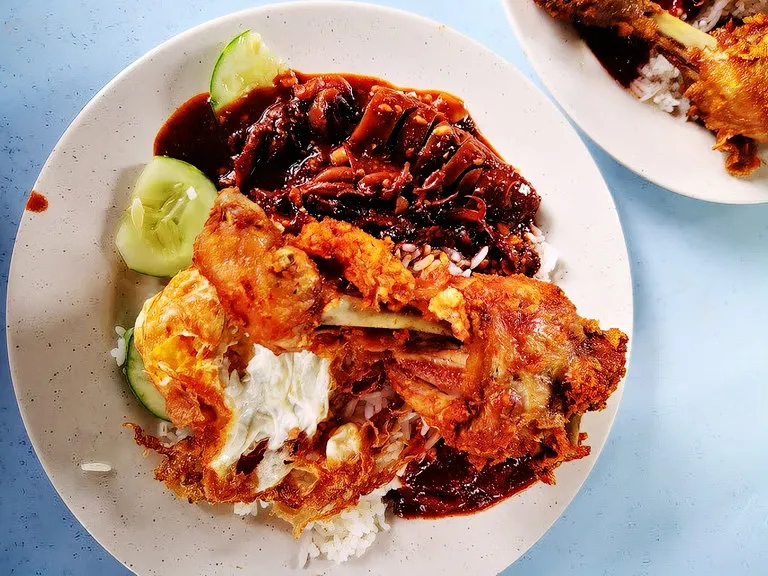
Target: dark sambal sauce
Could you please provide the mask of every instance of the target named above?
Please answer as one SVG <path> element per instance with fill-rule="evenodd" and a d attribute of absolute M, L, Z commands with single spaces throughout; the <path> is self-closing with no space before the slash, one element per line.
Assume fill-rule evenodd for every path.
<path fill-rule="evenodd" d="M 526 461 L 515 459 L 477 469 L 470 462 L 466 455 L 448 446 L 441 440 L 436 445 L 433 452 L 420 461 L 411 461 L 401 479 L 403 487 L 389 492 L 386 498 L 392 505 L 395 515 L 406 518 L 434 518 L 473 513 L 489 507 L 527 488 L 536 481 L 536 476 Z"/>
<path fill-rule="evenodd" d="M 44 195 L 37 192 L 38 191 L 33 190 L 30 194 L 26 204 L 26 210 L 33 212 L 38 213 L 44 212 L 48 207 L 49 203 L 47 199 Z"/>
<path fill-rule="evenodd" d="M 650 59 L 652 51 L 652 44 L 644 39 L 632 36 L 620 35 L 615 28 L 603 28 L 575 23 L 574 28 L 606 70 L 619 84 L 626 88 L 639 76 L 639 71 Z M 699 8 L 696 0 L 656 0 L 661 7 L 677 17 L 684 17 L 689 20 L 697 15 Z"/>
<path fill-rule="evenodd" d="M 236 186 L 278 221 L 288 233 L 297 233 L 307 219 L 331 217 L 351 223 L 375 237 L 455 249 L 468 256 L 489 245 L 490 249 L 483 272 L 534 276 L 540 265 L 538 253 L 526 238 L 540 201 L 538 193 L 513 166 L 506 164 L 479 131 L 461 99 L 441 91 L 402 89 L 378 78 L 351 74 L 305 74 L 288 70 L 276 77 L 272 86 L 255 89 L 222 110 L 213 112 L 208 94 L 200 94 L 185 102 L 168 120 L 155 137 L 154 154 L 183 160 L 201 169 L 220 189 Z"/>
<path fill-rule="evenodd" d="M 213 111 L 208 93 L 201 93 L 184 102 L 167 120 L 156 136 L 154 144 L 154 154 L 183 160 L 197 167 L 216 183 L 231 167 L 231 141 L 263 115 L 266 109 L 278 99 L 290 97 L 291 86 L 275 86 L 253 90 L 220 112 L 218 121 Z M 412 90 L 412 92 L 435 103 L 435 108 L 448 117 L 462 120 L 456 124 L 471 133 L 495 152 L 492 146 L 476 128 L 472 119 L 468 116 L 461 100 L 443 92 L 432 90 Z M 342 74 L 343 78 L 351 85 L 357 107 L 363 110 L 371 97 L 373 86 L 381 86 L 395 88 L 395 86 L 379 78 L 353 74 Z M 305 83 L 324 74 L 308 74 L 292 71 L 299 83 Z M 274 175 L 262 175 L 272 186 L 276 184 Z M 284 174 L 286 167 L 275 165 L 272 172 Z M 251 186 L 267 184 L 264 182 L 248 182 Z"/>
<path fill-rule="evenodd" d="M 230 162 L 230 152 L 225 135 L 218 123 L 211 107 L 208 93 L 202 93 L 193 97 L 180 106 L 169 118 L 157 134 L 154 145 L 154 154 L 186 161 L 204 172 L 209 179 L 216 182 L 223 172 L 228 171 Z"/>
<path fill-rule="evenodd" d="M 614 28 L 606 28 L 574 24 L 575 29 L 609 74 L 620 84 L 626 88 L 637 78 L 639 69 L 649 62 L 651 52 L 651 45 L 648 41 L 632 36 L 620 36 Z"/>

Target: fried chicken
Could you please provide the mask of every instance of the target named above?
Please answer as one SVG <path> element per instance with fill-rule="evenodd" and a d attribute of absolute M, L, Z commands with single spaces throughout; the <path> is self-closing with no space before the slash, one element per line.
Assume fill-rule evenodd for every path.
<path fill-rule="evenodd" d="M 601 331 L 596 322 L 579 317 L 574 306 L 557 286 L 520 276 L 494 277 L 476 274 L 470 278 L 453 281 L 453 286 L 463 297 L 457 308 L 470 319 L 470 335 L 461 350 L 437 354 L 433 352 L 396 351 L 387 371 L 396 390 L 430 425 L 439 429 L 446 443 L 475 457 L 475 462 L 495 462 L 554 450 L 564 460 L 583 456 L 586 448 L 568 439 L 568 424 L 571 419 L 589 410 L 601 410 L 624 374 L 627 337 L 616 329 Z"/>
<path fill-rule="evenodd" d="M 689 60 L 699 74 L 685 94 L 693 104 L 690 114 L 702 118 L 707 128 L 714 132 L 717 138 L 716 148 L 727 153 L 726 167 L 732 174 L 747 176 L 761 165 L 754 143 L 749 141 L 768 142 L 768 15 L 761 14 L 745 19 L 743 25 L 736 25 L 732 20 L 712 33 L 718 43 L 718 50 L 694 49 L 689 50 Z"/>
<path fill-rule="evenodd" d="M 388 484 L 409 461 L 425 456 L 425 437 L 403 433 L 419 415 L 451 448 L 462 451 L 477 468 L 514 458 L 524 459 L 541 480 L 552 483 L 555 466 L 590 453 L 577 429 L 585 411 L 602 409 L 624 373 L 627 337 L 616 329 L 602 331 L 595 321 L 582 319 L 559 287 L 522 276 L 451 276 L 446 257 L 416 278 L 393 254 L 392 242 L 376 239 L 351 225 L 328 219 L 308 222 L 296 235 L 284 234 L 257 205 L 233 189 L 221 193 L 195 246 L 195 266 L 179 273 L 161 293 L 147 302 L 135 326 L 135 341 L 151 380 L 164 396 L 173 425 L 191 427 L 193 435 L 170 446 L 134 427 L 136 442 L 165 457 L 154 473 L 182 498 L 213 503 L 270 501 L 274 514 L 290 522 L 297 537 L 309 523 L 331 517 L 380 486 Z M 267 378 L 268 390 L 245 389 L 261 376 L 252 366 L 270 356 L 277 362 L 306 353 L 325 373 L 324 408 L 310 427 L 294 427 L 276 442 L 258 431 L 277 429 L 270 417 L 277 404 L 258 412 L 277 387 Z M 315 374 L 287 361 L 285 373 L 273 377 L 302 379 L 301 386 L 310 388 Z M 285 422 L 295 409 L 306 415 L 308 395 L 273 416 Z M 364 398 L 372 394 L 382 406 L 371 414 Z M 273 370 L 266 364 L 258 364 L 258 370 Z"/>
<path fill-rule="evenodd" d="M 570 441 L 568 422 L 586 411 L 602 408 L 624 374 L 627 337 L 617 330 L 601 331 L 594 321 L 582 319 L 558 287 L 521 276 L 500 277 L 476 274 L 469 279 L 450 275 L 440 260 L 431 275 L 418 281 L 391 253 L 391 246 L 351 226 L 330 219 L 308 223 L 296 238 L 287 234 L 279 245 L 275 230 L 266 226 L 258 206 L 230 191 L 219 199 L 205 230 L 213 230 L 223 222 L 221 213 L 236 203 L 238 210 L 227 213 L 227 226 L 259 248 L 267 243 L 254 237 L 268 234 L 272 251 L 287 246 L 297 251 L 296 260 L 314 265 L 310 257 L 324 264 L 312 270 L 331 269 L 348 281 L 345 291 L 357 291 L 373 311 L 389 303 L 397 310 L 405 306 L 418 311 L 429 321 L 447 326 L 456 339 L 436 336 L 425 349 L 423 336 L 406 340 L 385 354 L 386 375 L 405 402 L 443 435 L 447 444 L 470 454 L 478 463 L 541 453 L 557 453 L 557 463 L 586 454 L 578 439 Z M 197 240 L 195 262 L 209 272 L 225 309 L 238 309 L 241 282 L 262 283 L 259 274 L 273 274 L 272 269 L 255 268 L 249 255 L 239 252 L 223 256 L 205 233 Z M 311 322 L 298 323 L 305 331 L 295 336 L 312 350 L 327 356 L 337 356 L 357 332 L 340 331 L 336 340 L 318 337 L 318 328 L 323 322 L 322 314 L 313 315 Z M 324 309 L 343 298 L 337 279 L 318 272 L 312 309 Z M 248 322 L 247 316 L 243 329 L 268 347 L 276 346 L 265 335 L 281 333 L 273 327 Z M 252 290 L 247 301 L 254 310 L 271 306 L 270 294 Z M 307 309 L 301 293 L 285 293 L 286 316 L 293 300 L 299 317 Z M 223 283 L 216 267 L 224 266 L 233 273 Z M 381 356 L 381 349 L 370 352 Z M 541 476 L 550 479 L 547 470 Z M 274 321 L 261 317 L 260 322 Z"/>
<path fill-rule="evenodd" d="M 575 22 L 589 26 L 594 26 L 606 28 L 616 28 L 620 35 L 635 34 L 644 38 L 654 38 L 656 34 L 656 24 L 648 15 L 660 12 L 661 8 L 654 2 L 646 0 L 534 0 L 538 5 L 554 18 L 568 22 Z"/>

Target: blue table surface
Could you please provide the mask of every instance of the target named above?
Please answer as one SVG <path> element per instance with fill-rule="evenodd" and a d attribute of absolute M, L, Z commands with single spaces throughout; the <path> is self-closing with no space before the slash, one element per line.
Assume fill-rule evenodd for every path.
<path fill-rule="evenodd" d="M 545 537 L 503 574 L 745 574 L 768 573 L 768 463 L 761 450 L 768 442 L 768 302 L 768 205 L 744 207 L 709 204 L 683 198 L 643 181 L 587 142 L 615 198 L 628 242 L 635 289 L 635 326 L 632 361 L 622 405 L 606 448 L 580 494 Z M 178 32 L 228 12 L 266 3 L 252 0 L 80 1 L 2 0 L 0 10 L 0 300 L 4 303 L 14 237 L 27 195 L 53 145 L 87 101 L 127 64 Z M 4 331 L 0 338 L 0 574 L 127 574 L 126 570 L 89 536 L 65 507 L 42 470 L 22 425 L 10 382 Z M 500 0 L 389 0 L 381 3 L 410 10 L 440 20 L 489 46 L 537 81 L 509 27 Z"/>

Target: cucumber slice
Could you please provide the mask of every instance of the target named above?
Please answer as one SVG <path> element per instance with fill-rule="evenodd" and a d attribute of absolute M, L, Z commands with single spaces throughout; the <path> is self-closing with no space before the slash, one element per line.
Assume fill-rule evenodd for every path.
<path fill-rule="evenodd" d="M 225 107 L 246 94 L 254 88 L 272 86 L 274 79 L 280 71 L 286 69 L 285 65 L 262 41 L 261 36 L 257 33 L 247 30 L 230 41 L 221 53 L 212 73 L 209 90 L 211 105 L 217 114 Z"/>
<path fill-rule="evenodd" d="M 214 184 L 198 169 L 183 161 L 156 155 L 150 162 L 139 177 L 134 190 L 131 203 L 122 220 L 116 238 L 117 249 L 130 269 L 152 276 L 170 277 L 192 263 L 194 239 L 203 227 L 217 194 Z"/>
<path fill-rule="evenodd" d="M 125 336 L 127 352 L 127 359 L 123 371 L 130 388 L 140 403 L 154 415 L 162 420 L 169 421 L 166 411 L 165 399 L 146 374 L 143 359 L 134 345 L 133 336 L 133 328 L 126 332 Z"/>

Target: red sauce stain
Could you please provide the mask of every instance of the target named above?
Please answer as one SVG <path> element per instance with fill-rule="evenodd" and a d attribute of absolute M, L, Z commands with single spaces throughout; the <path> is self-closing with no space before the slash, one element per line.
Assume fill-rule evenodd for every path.
<path fill-rule="evenodd" d="M 44 195 L 37 192 L 33 190 L 30 195 L 26 204 L 26 210 L 37 213 L 43 212 L 47 209 L 49 204 L 47 199 Z"/>
<path fill-rule="evenodd" d="M 527 461 L 514 459 L 486 466 L 480 471 L 472 465 L 466 455 L 446 445 L 441 440 L 435 447 L 434 453 L 428 454 L 423 460 L 410 462 L 401 479 L 402 487 L 387 494 L 388 501 L 392 503 L 395 515 L 407 518 L 435 518 L 472 513 L 489 507 L 531 486 L 536 480 L 536 476 Z"/>

